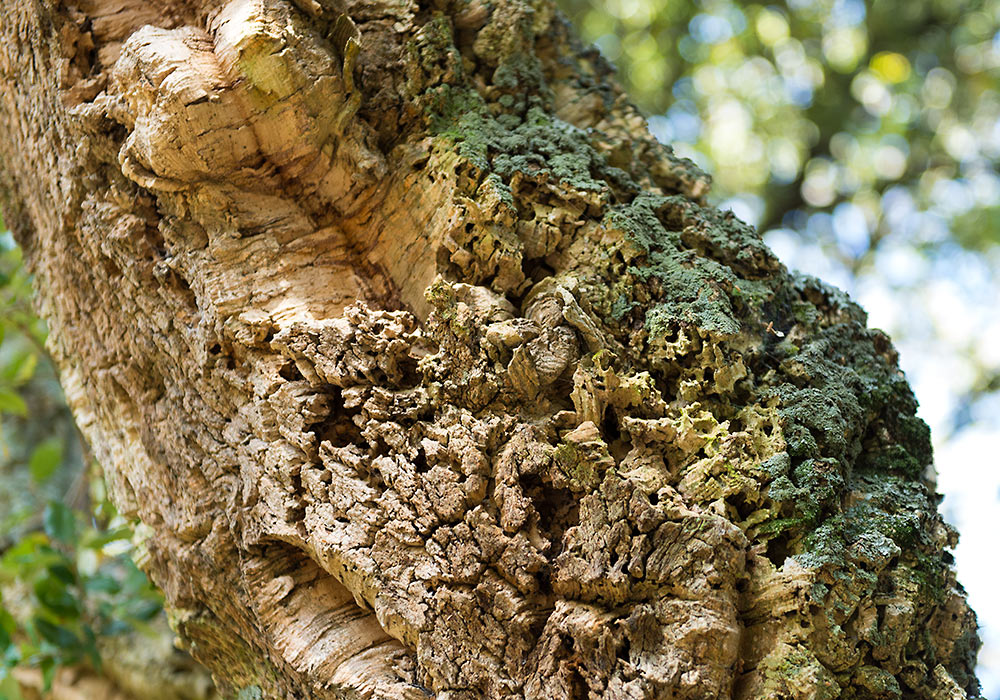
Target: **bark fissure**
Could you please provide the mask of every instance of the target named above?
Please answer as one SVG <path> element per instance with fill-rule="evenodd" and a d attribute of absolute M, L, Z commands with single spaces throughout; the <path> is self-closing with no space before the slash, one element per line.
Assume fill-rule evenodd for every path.
<path fill-rule="evenodd" d="M 653 139 L 596 52 L 581 51 L 551 5 L 543 0 L 463 3 L 230 1 L 141 3 L 88 0 L 53 8 L 16 2 L 2 47 L 5 209 L 39 282 L 40 302 L 71 407 L 102 462 L 119 508 L 144 522 L 145 566 L 165 592 L 179 635 L 228 692 L 255 687 L 267 697 L 463 698 L 958 697 L 974 691 L 975 621 L 949 566 L 954 535 L 936 514 L 927 434 L 886 337 L 864 327 L 864 313 L 835 289 L 787 273 L 751 228 L 703 204 L 708 178 Z"/>

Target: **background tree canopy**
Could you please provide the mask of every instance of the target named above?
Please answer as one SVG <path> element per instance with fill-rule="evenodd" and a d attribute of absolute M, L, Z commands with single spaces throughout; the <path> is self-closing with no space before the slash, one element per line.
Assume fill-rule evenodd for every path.
<path fill-rule="evenodd" d="M 872 323 L 891 332 L 935 436 L 946 517 L 963 531 L 957 555 L 960 577 L 985 629 L 980 674 L 986 697 L 1000 697 L 1000 600 L 993 593 L 992 566 L 1000 479 L 994 455 L 1000 428 L 1000 269 L 1000 0 L 879 0 L 790 0 L 763 5 L 719 0 L 611 0 L 605 3 L 559 0 L 577 26 L 620 69 L 622 82 L 648 116 L 652 133 L 714 175 L 713 201 L 757 225 L 787 265 L 822 277 L 850 291 L 870 313 Z M 43 351 L 44 327 L 31 312 L 29 283 L 9 236 L 0 237 L 0 479 L 0 590 L 8 591 L 0 602 L 0 694 L 13 692 L 3 669 L 28 662 L 46 670 L 98 654 L 94 637 L 122 631 L 115 618 L 136 625 L 158 610 L 157 598 L 122 556 L 128 532 L 86 474 L 86 460 Z M 46 502 L 92 510 L 85 518 Z M 5 611 L 15 602 L 22 608 L 19 621 Z"/>
<path fill-rule="evenodd" d="M 849 291 L 870 314 L 870 323 L 889 331 L 935 437 L 945 517 L 960 528 L 963 538 L 956 553 L 959 575 L 983 624 L 980 675 L 986 697 L 1000 697 L 1000 606 L 993 592 L 993 532 L 999 527 L 1000 471 L 993 456 L 1000 433 L 1000 243 L 1000 0 L 792 0 L 763 4 L 717 0 L 611 0 L 605 3 L 559 0 L 582 34 L 619 68 L 621 81 L 648 116 L 651 132 L 714 176 L 713 202 L 758 226 L 768 243 L 790 267 L 822 277 Z"/>

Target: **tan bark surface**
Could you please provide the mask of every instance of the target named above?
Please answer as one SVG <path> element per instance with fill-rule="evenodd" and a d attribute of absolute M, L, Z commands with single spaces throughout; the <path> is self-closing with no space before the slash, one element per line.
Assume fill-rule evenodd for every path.
<path fill-rule="evenodd" d="M 582 51 L 546 0 L 378 1 L 20 0 L 3 3 L 0 115 L 6 218 L 27 252 L 67 398 L 106 471 L 118 508 L 142 520 L 147 569 L 166 594 L 176 630 L 225 691 L 240 697 L 383 698 L 956 698 L 974 694 L 975 620 L 949 566 L 954 535 L 935 512 L 928 437 L 886 337 L 864 327 L 864 313 L 834 289 L 788 274 L 750 228 L 701 204 L 709 180 L 652 139 L 595 51 Z"/>

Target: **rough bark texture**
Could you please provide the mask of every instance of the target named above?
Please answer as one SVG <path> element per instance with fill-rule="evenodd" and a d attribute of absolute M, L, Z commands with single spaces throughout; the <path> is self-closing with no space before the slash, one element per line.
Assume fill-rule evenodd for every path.
<path fill-rule="evenodd" d="M 178 634 L 226 692 L 244 698 L 960 698 L 975 694 L 976 621 L 948 564 L 955 535 L 936 514 L 928 434 L 886 336 L 866 328 L 864 313 L 835 289 L 788 273 L 749 227 L 702 204 L 708 178 L 652 139 L 596 52 L 581 50 L 547 0 L 449 1 L 203 0 L 18 0 L 4 3 L 0 53 L 5 211 L 35 273 L 57 365 L 74 413 L 105 467 L 118 506 L 144 523 L 145 567 L 166 594 Z"/>

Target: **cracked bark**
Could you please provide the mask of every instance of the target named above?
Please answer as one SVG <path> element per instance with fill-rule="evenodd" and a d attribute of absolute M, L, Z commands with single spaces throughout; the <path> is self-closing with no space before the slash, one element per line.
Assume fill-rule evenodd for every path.
<path fill-rule="evenodd" d="M 34 273 L 56 363 L 74 415 L 98 455 L 119 508 L 142 522 L 143 566 L 164 590 L 179 638 L 227 693 L 243 697 L 384 698 L 955 698 L 975 695 L 976 622 L 949 565 L 955 535 L 937 515 L 928 438 L 887 337 L 865 327 L 864 313 L 837 290 L 788 273 L 747 225 L 703 205 L 709 179 L 653 140 L 596 52 L 583 50 L 546 0 L 455 1 L 171 0 L 20 0 L 4 3 L 0 60 L 4 211 Z"/>

